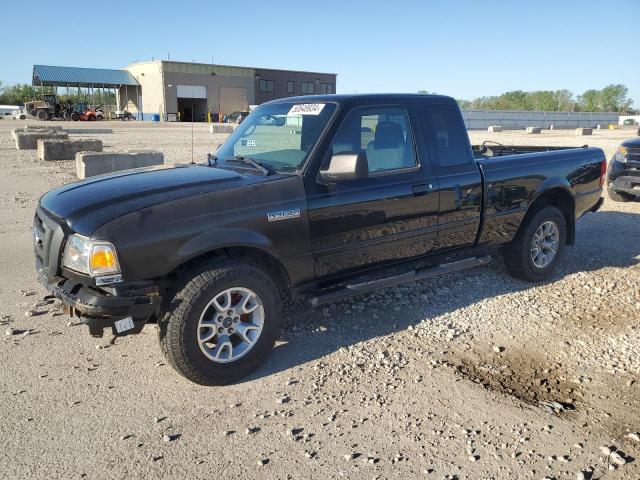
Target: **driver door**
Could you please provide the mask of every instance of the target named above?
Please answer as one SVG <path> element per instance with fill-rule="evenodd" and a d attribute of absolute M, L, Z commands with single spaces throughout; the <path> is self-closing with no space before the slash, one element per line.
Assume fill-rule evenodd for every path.
<path fill-rule="evenodd" d="M 428 165 L 426 149 L 418 149 L 414 126 L 418 125 L 404 106 L 383 106 L 356 108 L 349 112 L 336 133 L 327 155 L 343 152 L 366 153 L 370 173 L 368 178 L 323 185 L 317 180 L 309 199 L 308 205 L 311 245 L 317 277 L 321 279 L 347 273 L 351 270 L 426 254 L 433 248 L 437 232 L 438 206 L 437 182 Z"/>

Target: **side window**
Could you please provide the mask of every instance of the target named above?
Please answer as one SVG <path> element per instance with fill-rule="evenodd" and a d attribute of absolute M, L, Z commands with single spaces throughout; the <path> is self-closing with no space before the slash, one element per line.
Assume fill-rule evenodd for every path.
<path fill-rule="evenodd" d="M 468 143 L 466 136 L 466 129 L 462 120 L 456 107 L 449 105 L 441 105 L 435 104 L 423 107 L 423 118 L 425 118 L 432 138 L 427 141 L 433 144 L 436 151 L 439 167 L 447 167 L 468 164 L 471 160 L 467 147 Z"/>
<path fill-rule="evenodd" d="M 352 110 L 340 127 L 332 144 L 332 154 L 347 152 L 366 153 L 370 173 L 413 167 L 417 165 L 416 156 L 407 111 L 401 107 L 372 107 Z"/>

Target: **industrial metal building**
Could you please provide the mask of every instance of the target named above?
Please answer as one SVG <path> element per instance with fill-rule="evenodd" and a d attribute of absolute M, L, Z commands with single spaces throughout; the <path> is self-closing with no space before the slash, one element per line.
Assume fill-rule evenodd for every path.
<path fill-rule="evenodd" d="M 203 121 L 221 119 L 224 115 L 237 111 L 247 111 L 249 106 L 280 98 L 301 95 L 335 93 L 337 74 L 184 62 L 157 60 L 145 62 L 136 62 L 120 70 L 34 65 L 33 86 L 79 87 L 92 89 L 113 88 L 116 92 L 117 110 L 127 110 L 142 120 L 162 120 Z"/>
<path fill-rule="evenodd" d="M 129 95 L 128 111 L 140 112 L 143 119 L 157 115 L 163 119 L 177 118 L 184 121 L 207 121 L 210 115 L 214 119 L 236 111 L 247 111 L 250 105 L 259 104 L 269 100 L 308 93 L 335 93 L 336 74 L 292 71 L 247 67 L 157 60 L 132 64 L 124 68 L 134 77 L 141 87 L 142 92 L 140 105 L 133 103 L 131 99 L 136 97 Z M 120 90 L 119 98 L 127 95 L 129 87 Z"/>

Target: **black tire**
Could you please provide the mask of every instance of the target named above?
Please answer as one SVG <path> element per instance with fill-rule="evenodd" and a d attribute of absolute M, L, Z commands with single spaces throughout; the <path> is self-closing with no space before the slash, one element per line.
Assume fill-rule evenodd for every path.
<path fill-rule="evenodd" d="M 168 361 L 176 371 L 191 381 L 203 385 L 224 385 L 235 381 L 254 371 L 265 361 L 272 349 L 280 331 L 282 312 L 282 299 L 278 288 L 268 275 L 255 263 L 239 259 L 224 259 L 211 262 L 184 275 L 177 283 L 172 296 L 168 300 L 164 317 L 158 323 L 161 348 Z M 232 287 L 245 287 L 256 293 L 262 302 L 265 314 L 262 332 L 254 345 L 247 353 L 236 360 L 228 363 L 217 363 L 205 356 L 201 350 L 197 339 L 199 317 L 216 294 Z"/>
<path fill-rule="evenodd" d="M 80 117 L 78 113 L 77 112 L 73 112 L 70 117 L 72 121 L 78 121 Z"/>
<path fill-rule="evenodd" d="M 614 201 L 619 202 L 629 202 L 635 200 L 635 196 L 628 194 L 624 192 L 617 192 L 611 188 L 608 188 L 608 194 L 610 198 Z"/>
<path fill-rule="evenodd" d="M 548 206 L 529 213 L 521 225 L 513 241 L 504 246 L 503 254 L 505 265 L 510 274 L 516 278 L 532 282 L 538 282 L 548 279 L 554 272 L 563 254 L 566 241 L 566 222 L 564 216 L 556 207 Z M 531 248 L 536 230 L 547 221 L 552 221 L 558 228 L 558 242 L 555 257 L 543 268 L 536 266 L 531 256 Z"/>
<path fill-rule="evenodd" d="M 41 121 L 45 121 L 49 119 L 49 113 L 45 110 L 38 110 L 36 114 L 36 118 Z"/>

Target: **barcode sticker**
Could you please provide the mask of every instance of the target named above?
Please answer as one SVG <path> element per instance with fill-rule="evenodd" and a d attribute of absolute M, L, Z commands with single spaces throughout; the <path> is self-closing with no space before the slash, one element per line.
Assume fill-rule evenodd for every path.
<path fill-rule="evenodd" d="M 292 107 L 288 113 L 288 116 L 295 115 L 319 115 L 324 108 L 325 104 L 297 104 Z"/>
<path fill-rule="evenodd" d="M 116 331 L 119 333 L 130 330 L 134 328 L 134 323 L 132 319 L 132 317 L 126 317 L 126 318 L 116 321 L 115 324 Z"/>

